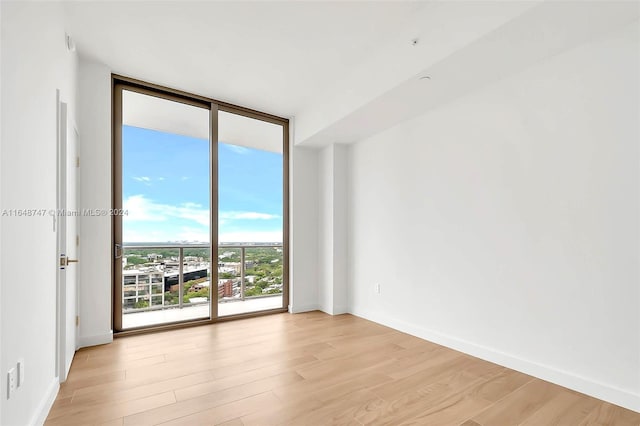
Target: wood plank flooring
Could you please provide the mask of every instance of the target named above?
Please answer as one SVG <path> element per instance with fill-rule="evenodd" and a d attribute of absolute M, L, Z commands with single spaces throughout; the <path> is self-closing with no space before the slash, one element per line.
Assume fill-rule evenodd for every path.
<path fill-rule="evenodd" d="M 318 311 L 295 315 L 281 314 L 166 332 L 116 339 L 112 344 L 79 350 L 75 356 L 67 382 L 63 384 L 45 425 L 222 425 L 226 426 L 277 425 L 459 425 L 467 426 L 539 425 L 640 425 L 639 414 L 520 373 L 443 347 L 350 315 L 330 316 Z"/>

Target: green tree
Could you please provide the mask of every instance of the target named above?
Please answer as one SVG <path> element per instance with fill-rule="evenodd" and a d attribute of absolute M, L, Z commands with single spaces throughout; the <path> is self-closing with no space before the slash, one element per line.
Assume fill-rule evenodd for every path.
<path fill-rule="evenodd" d="M 137 256 L 128 256 L 127 259 L 127 264 L 130 265 L 137 265 L 144 264 L 148 262 L 146 258 L 142 258 Z"/>
<path fill-rule="evenodd" d="M 147 308 L 149 305 L 148 301 L 144 300 L 138 300 L 135 304 L 134 306 L 136 309 Z"/>
<path fill-rule="evenodd" d="M 245 292 L 245 297 L 248 297 L 262 295 L 262 288 L 258 286 L 255 286 L 244 290 L 246 291 Z"/>

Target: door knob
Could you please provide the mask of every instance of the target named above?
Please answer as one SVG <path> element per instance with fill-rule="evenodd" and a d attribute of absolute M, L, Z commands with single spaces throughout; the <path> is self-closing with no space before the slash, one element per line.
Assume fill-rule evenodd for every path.
<path fill-rule="evenodd" d="M 78 261 L 78 259 L 71 259 L 66 256 L 64 254 L 60 256 L 59 266 L 62 267 L 68 266 L 71 263 L 77 263 Z"/>

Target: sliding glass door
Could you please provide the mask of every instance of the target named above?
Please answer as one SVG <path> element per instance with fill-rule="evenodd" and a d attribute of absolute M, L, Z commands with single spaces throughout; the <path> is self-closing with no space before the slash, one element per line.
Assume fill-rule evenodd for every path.
<path fill-rule="evenodd" d="M 261 113 L 199 97 L 114 76 L 113 208 L 117 214 L 113 218 L 113 271 L 114 331 L 120 332 L 178 325 L 188 322 L 212 322 L 222 317 L 230 318 L 268 312 L 283 312 L 288 305 L 287 196 L 287 121 Z"/>
<path fill-rule="evenodd" d="M 279 308 L 283 306 L 283 177 L 283 126 L 228 112 L 220 111 L 218 115 L 219 134 L 218 155 L 219 166 L 218 181 L 218 232 L 219 286 L 221 290 L 218 299 L 218 315 L 225 316 Z"/>

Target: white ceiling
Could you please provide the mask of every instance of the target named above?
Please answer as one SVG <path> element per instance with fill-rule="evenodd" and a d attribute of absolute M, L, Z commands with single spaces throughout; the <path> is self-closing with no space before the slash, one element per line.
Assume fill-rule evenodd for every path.
<path fill-rule="evenodd" d="M 124 125 L 153 130 L 207 140 L 209 139 L 209 110 L 207 109 L 172 101 L 127 90 L 123 90 L 122 97 L 122 121 Z"/>
<path fill-rule="evenodd" d="M 210 125 L 209 110 L 131 91 L 123 90 L 123 124 L 131 126 L 208 140 L 210 132 Z M 283 146 L 283 126 L 222 111 L 218 111 L 218 140 L 223 143 L 281 153 Z"/>
<path fill-rule="evenodd" d="M 525 68 L 540 60 L 585 42 L 597 35 L 639 18 L 640 3 L 636 1 L 562 1 L 558 0 L 490 1 L 483 0 L 410 2 L 400 1 L 315 2 L 299 1 L 218 2 L 210 1 L 69 2 L 65 4 L 68 20 L 67 26 L 82 54 L 107 64 L 114 72 L 294 119 L 295 144 L 315 146 L 354 142 Z M 423 75 L 431 75 L 431 80 L 417 80 Z"/>
<path fill-rule="evenodd" d="M 427 3 L 399 1 L 383 2 L 311 2 L 289 1 L 282 2 L 156 1 L 93 2 L 65 2 L 68 31 L 74 39 L 79 53 L 109 65 L 114 72 L 252 108 L 284 117 L 292 117 L 316 95 L 329 87 L 347 71 L 377 49 L 377 45 L 398 30 L 415 11 L 424 7 Z"/>
<path fill-rule="evenodd" d="M 500 3 L 479 2 L 474 5 L 482 7 L 472 12 L 473 19 L 464 21 L 462 10 L 429 9 L 432 16 L 437 13 L 440 22 L 431 26 L 432 33 L 440 26 L 437 38 L 441 47 L 454 35 L 461 36 L 463 31 L 452 31 L 463 21 L 467 30 L 475 26 L 474 31 L 464 44 L 458 43 L 446 54 L 434 55 L 434 46 L 429 46 L 418 56 L 422 62 L 407 60 L 398 54 L 396 63 L 404 62 L 404 80 L 401 73 L 395 74 L 395 82 L 365 91 L 368 97 L 350 105 L 339 114 L 332 117 L 326 111 L 333 111 L 336 101 L 325 101 L 326 108 L 323 118 L 313 120 L 303 111 L 296 122 L 298 139 L 306 145 L 321 146 L 331 143 L 353 143 L 495 82 L 523 70 L 547 58 L 580 45 L 598 36 L 638 20 L 640 15 L 640 2 L 592 1 L 586 2 L 547 1 L 538 3 L 513 2 L 509 11 Z M 499 16 L 499 25 L 487 25 L 487 17 L 494 19 Z M 466 13 L 473 10 L 468 3 L 464 8 Z M 310 111 L 319 116 L 317 107 Z M 348 83 L 355 87 L 360 80 Z M 389 52 L 386 57 L 391 58 L 393 53 Z M 420 79 L 427 75 L 430 79 Z"/>

